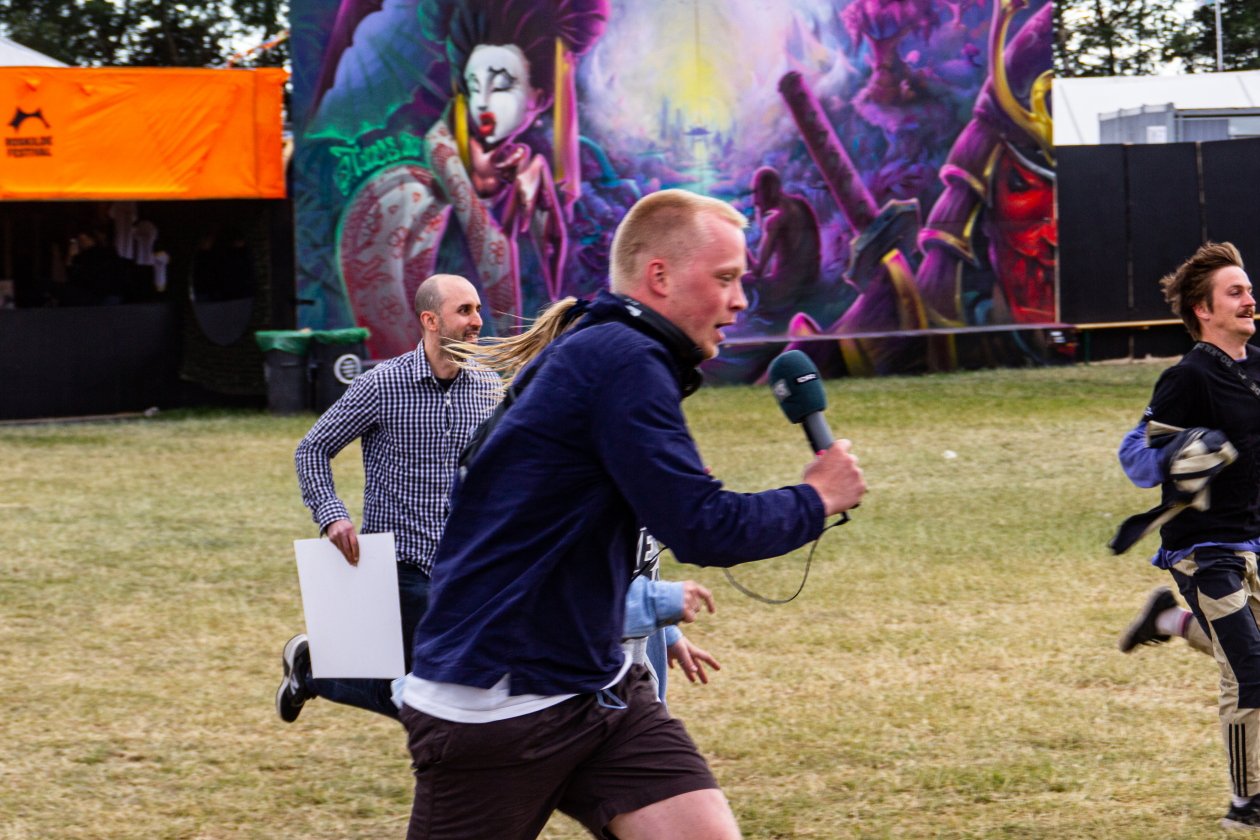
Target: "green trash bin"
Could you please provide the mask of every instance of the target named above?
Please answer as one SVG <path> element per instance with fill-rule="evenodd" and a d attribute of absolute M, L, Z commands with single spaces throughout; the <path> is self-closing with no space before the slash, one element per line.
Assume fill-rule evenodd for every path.
<path fill-rule="evenodd" d="M 365 343 L 370 334 L 369 329 L 358 327 L 311 331 L 311 343 L 309 356 L 312 373 L 313 406 L 316 411 L 322 413 L 344 394 L 352 380 L 362 372 L 365 353 Z"/>
<path fill-rule="evenodd" d="M 270 411 L 279 414 L 289 414 L 310 410 L 311 392 L 308 364 L 308 349 L 312 333 L 308 330 L 269 330 L 255 332 L 256 343 L 264 353 L 264 372 L 267 389 L 267 403 Z"/>

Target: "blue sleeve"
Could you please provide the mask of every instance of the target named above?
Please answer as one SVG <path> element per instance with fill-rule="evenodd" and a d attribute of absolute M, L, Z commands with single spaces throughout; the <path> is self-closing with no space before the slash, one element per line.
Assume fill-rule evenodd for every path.
<path fill-rule="evenodd" d="M 671 646 L 680 640 L 683 635 L 680 629 L 675 625 L 667 625 L 662 631 L 665 643 L 667 647 Z"/>
<path fill-rule="evenodd" d="M 1158 486 L 1165 478 L 1164 468 L 1161 464 L 1161 450 L 1146 445 L 1146 430 L 1149 421 L 1157 421 L 1166 425 L 1182 428 L 1203 425 L 1202 419 L 1196 415 L 1197 407 L 1208 403 L 1201 375 L 1193 367 L 1182 362 L 1162 372 L 1156 384 L 1149 404 L 1145 410 L 1141 422 L 1123 438 L 1119 449 L 1118 456 L 1125 474 L 1136 486 L 1146 488 Z"/>
<path fill-rule="evenodd" d="M 681 410 L 679 389 L 666 351 L 657 345 L 650 354 L 633 354 L 613 360 L 594 405 L 595 427 L 602 431 L 596 442 L 601 460 L 641 523 L 673 552 L 678 561 L 701 566 L 727 566 L 784 554 L 818 537 L 824 525 L 824 507 L 815 489 L 803 484 L 755 493 L 730 492 L 706 472 Z"/>
<path fill-rule="evenodd" d="M 1147 421 L 1142 421 L 1123 438 L 1118 451 L 1118 456 L 1124 471 L 1132 483 L 1139 487 L 1148 488 L 1160 485 L 1164 479 L 1159 461 L 1159 450 L 1148 447 L 1146 441 Z"/>
<path fill-rule="evenodd" d="M 647 636 L 661 628 L 671 626 L 683 617 L 683 583 L 652 580 L 640 575 L 632 581 L 626 596 L 626 610 L 623 638 L 638 638 Z"/>

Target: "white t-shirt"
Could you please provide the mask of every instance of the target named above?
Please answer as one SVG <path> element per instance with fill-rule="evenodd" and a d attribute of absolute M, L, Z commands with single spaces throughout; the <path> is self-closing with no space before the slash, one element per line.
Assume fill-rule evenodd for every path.
<path fill-rule="evenodd" d="M 486 723 L 531 714 L 562 702 L 577 695 L 573 694 L 552 695 L 510 694 L 510 674 L 506 674 L 493 686 L 487 689 L 480 689 L 463 685 L 426 680 L 409 673 L 402 680 L 401 701 L 412 708 L 437 718 L 458 723 Z M 625 658 L 616 676 L 604 688 L 610 688 L 622 679 L 632 664 L 630 658 Z"/>

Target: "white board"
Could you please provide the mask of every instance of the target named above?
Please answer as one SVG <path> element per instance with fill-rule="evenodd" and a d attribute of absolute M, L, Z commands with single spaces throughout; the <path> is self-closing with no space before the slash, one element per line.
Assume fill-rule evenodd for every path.
<path fill-rule="evenodd" d="M 358 566 L 351 566 L 333 543 L 325 538 L 298 540 L 294 543 L 313 674 L 317 678 L 395 678 L 404 675 L 403 643 L 393 533 L 359 535 L 360 557 Z"/>

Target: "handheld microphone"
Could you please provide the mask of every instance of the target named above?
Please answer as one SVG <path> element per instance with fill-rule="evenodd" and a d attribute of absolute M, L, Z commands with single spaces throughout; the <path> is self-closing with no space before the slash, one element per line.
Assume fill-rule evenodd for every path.
<path fill-rule="evenodd" d="M 815 453 L 828 449 L 835 440 L 823 415 L 826 405 L 826 396 L 817 367 L 809 357 L 800 350 L 790 350 L 776 357 L 769 366 L 768 377 L 773 393 L 786 417 L 793 423 L 802 425 L 810 445 Z"/>

